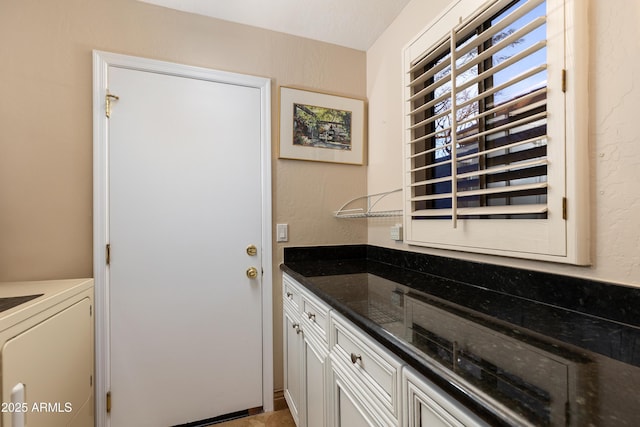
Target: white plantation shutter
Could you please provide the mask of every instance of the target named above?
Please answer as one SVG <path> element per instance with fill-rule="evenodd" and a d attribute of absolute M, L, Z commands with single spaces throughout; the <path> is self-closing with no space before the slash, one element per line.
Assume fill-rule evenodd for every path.
<path fill-rule="evenodd" d="M 508 0 L 491 1 L 478 11 L 461 16 L 476 2 L 463 0 L 458 2 L 405 51 L 406 86 L 405 179 L 405 226 L 408 243 L 566 262 L 585 262 L 568 256 L 566 213 L 566 149 L 565 39 L 564 2 L 560 0 Z M 442 29 L 451 21 L 447 35 Z"/>

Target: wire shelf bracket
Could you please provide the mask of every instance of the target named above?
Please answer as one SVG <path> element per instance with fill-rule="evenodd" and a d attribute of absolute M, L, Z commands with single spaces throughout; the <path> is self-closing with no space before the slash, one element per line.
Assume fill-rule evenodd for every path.
<path fill-rule="evenodd" d="M 402 188 L 395 190 L 357 197 L 345 203 L 339 210 L 334 212 L 334 216 L 337 218 L 357 218 L 380 217 L 388 217 L 403 216 L 403 210 L 393 210 L 375 211 L 374 208 L 378 202 L 387 196 L 394 193 L 401 192 Z M 366 200 L 366 208 L 357 207 L 351 208 L 347 208 L 351 205 L 363 200 Z"/>

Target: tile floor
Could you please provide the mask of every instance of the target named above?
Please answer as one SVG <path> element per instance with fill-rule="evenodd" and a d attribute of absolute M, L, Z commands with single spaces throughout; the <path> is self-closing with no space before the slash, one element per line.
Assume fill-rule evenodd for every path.
<path fill-rule="evenodd" d="M 278 411 L 260 414 L 246 417 L 213 425 L 213 427 L 295 427 L 295 424 L 288 409 L 284 409 Z"/>

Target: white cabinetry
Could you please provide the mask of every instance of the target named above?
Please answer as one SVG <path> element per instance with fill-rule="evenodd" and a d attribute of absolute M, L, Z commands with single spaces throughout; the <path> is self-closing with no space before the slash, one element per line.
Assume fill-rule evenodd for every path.
<path fill-rule="evenodd" d="M 284 395 L 294 419 L 298 427 L 324 427 L 328 425 L 327 409 L 328 347 L 327 332 L 328 328 L 329 308 L 323 303 L 305 291 L 290 277 L 283 275 L 284 329 L 283 333 L 284 351 Z"/>
<path fill-rule="evenodd" d="M 450 427 L 473 426 L 486 426 L 487 424 L 450 397 L 438 387 L 410 368 L 404 366 L 402 378 L 405 416 L 405 427 Z"/>
<path fill-rule="evenodd" d="M 339 314 L 332 312 L 331 317 L 331 358 L 332 370 L 338 373 L 337 379 L 341 375 L 352 390 L 361 390 L 362 406 L 371 408 L 372 415 L 384 426 L 399 426 L 401 419 L 400 397 L 401 385 L 400 377 L 402 362 L 387 350 L 378 344 Z M 334 399 L 334 403 L 340 403 L 339 399 Z M 341 423 L 339 425 L 347 427 L 350 425 Z M 340 387 L 336 385 L 332 388 L 336 390 Z"/>
<path fill-rule="evenodd" d="M 487 426 L 484 422 L 438 387 L 409 367 L 404 362 L 359 328 L 312 295 L 285 273 L 283 279 L 284 315 L 284 371 L 285 397 L 293 417 L 298 427 L 394 427 Z"/>
<path fill-rule="evenodd" d="M 331 404 L 331 418 L 334 426 L 355 427 L 383 427 L 387 425 L 384 421 L 377 416 L 375 410 L 367 400 L 355 389 L 353 385 L 355 381 L 349 378 L 342 369 L 336 368 L 336 364 L 332 364 L 331 377 L 331 384 L 330 391 L 333 398 Z"/>
<path fill-rule="evenodd" d="M 302 352 L 302 386 L 303 392 L 302 396 L 303 400 L 304 415 L 303 419 L 306 423 L 307 427 L 327 427 L 327 392 L 326 392 L 328 352 L 325 344 L 321 344 L 314 339 L 312 333 L 303 333 Z"/>
<path fill-rule="evenodd" d="M 285 304 L 283 317 L 284 321 L 283 337 L 284 347 L 283 351 L 284 367 L 284 396 L 292 416 L 297 425 L 300 426 L 299 420 L 300 416 L 301 382 L 301 344 L 302 340 L 299 313 L 291 313 Z"/>

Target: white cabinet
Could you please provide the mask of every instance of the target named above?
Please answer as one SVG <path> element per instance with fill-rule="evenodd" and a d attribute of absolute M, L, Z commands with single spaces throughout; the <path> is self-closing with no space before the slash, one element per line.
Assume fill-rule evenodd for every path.
<path fill-rule="evenodd" d="M 360 391 L 353 397 L 360 397 L 360 407 L 368 408 L 371 415 L 376 421 L 375 425 L 392 426 L 399 426 L 401 422 L 401 407 L 400 402 L 402 361 L 378 344 L 347 320 L 337 313 L 332 312 L 330 325 L 331 335 L 331 351 L 330 355 L 334 381 L 339 381 L 331 387 L 336 392 L 343 392 L 344 388 L 338 383 L 341 378 L 349 389 Z M 334 399 L 334 412 L 340 412 L 341 396 Z M 339 422 L 340 426 L 349 427 L 351 424 Z M 338 416 L 337 421 L 343 421 Z"/>
<path fill-rule="evenodd" d="M 284 318 L 283 342 L 284 346 L 284 395 L 297 427 L 326 427 L 328 423 L 327 411 L 328 407 L 327 391 L 328 367 L 328 350 L 327 337 L 329 309 L 326 305 L 302 289 L 293 279 L 284 274 L 283 279 Z"/>
<path fill-rule="evenodd" d="M 327 374 L 328 352 L 326 346 L 319 343 L 314 338 L 312 333 L 307 333 L 303 332 L 302 353 L 302 394 L 304 411 L 303 419 L 306 423 L 299 424 L 309 427 L 327 427 Z"/>
<path fill-rule="evenodd" d="M 292 416 L 297 425 L 300 426 L 299 420 L 300 416 L 301 382 L 301 345 L 302 341 L 299 314 L 293 314 L 285 306 L 283 318 L 284 320 L 283 338 L 284 346 L 283 352 L 284 366 L 284 396 Z"/>
<path fill-rule="evenodd" d="M 364 397 L 353 387 L 354 381 L 349 379 L 347 375 L 339 368 L 336 369 L 336 365 L 332 363 L 331 378 L 331 385 L 330 390 L 333 398 L 331 404 L 331 418 L 334 426 L 353 427 L 385 427 L 387 424 L 377 416 L 375 411 Z"/>
<path fill-rule="evenodd" d="M 283 275 L 283 296 L 284 306 L 290 308 L 292 312 L 298 313 L 301 305 L 301 298 L 302 298 L 300 285 L 286 275 Z"/>
<path fill-rule="evenodd" d="M 408 366 L 399 358 L 351 322 L 311 294 L 285 273 L 283 277 L 284 320 L 284 364 L 285 396 L 293 417 L 298 427 L 397 427 L 486 426 L 484 422 L 456 400 Z"/>
<path fill-rule="evenodd" d="M 454 427 L 487 426 L 487 424 L 466 408 L 451 398 L 438 387 L 410 368 L 404 366 L 402 379 L 405 416 L 405 427 Z"/>

